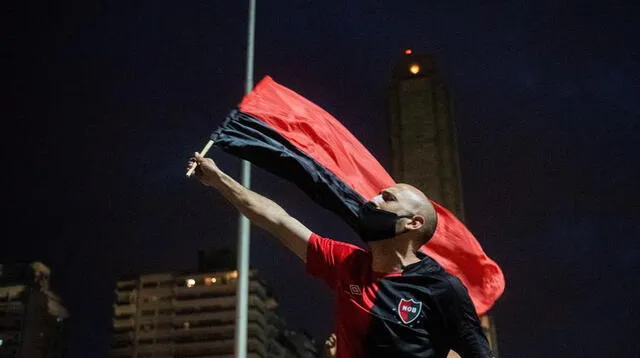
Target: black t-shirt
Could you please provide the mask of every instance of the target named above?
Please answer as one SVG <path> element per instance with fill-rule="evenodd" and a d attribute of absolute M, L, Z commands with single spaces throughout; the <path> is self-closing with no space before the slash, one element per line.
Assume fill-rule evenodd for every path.
<path fill-rule="evenodd" d="M 337 338 L 337 358 L 384 357 L 424 357 L 445 358 L 451 348 L 464 358 L 487 358 L 493 356 L 466 288 L 457 278 L 449 274 L 434 260 L 425 255 L 419 261 L 395 273 L 378 273 L 371 270 L 371 254 L 356 246 L 328 239 L 312 234 L 309 241 L 307 255 L 307 269 L 310 274 L 323 280 L 337 293 L 337 305 L 335 327 Z"/>

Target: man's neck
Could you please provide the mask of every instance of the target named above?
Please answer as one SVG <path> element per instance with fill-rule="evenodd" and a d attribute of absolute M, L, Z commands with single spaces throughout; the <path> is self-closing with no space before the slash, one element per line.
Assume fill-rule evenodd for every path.
<path fill-rule="evenodd" d="M 376 272 L 393 272 L 402 270 L 403 268 L 420 260 L 416 255 L 413 246 L 413 241 L 401 236 L 399 236 L 392 239 L 383 240 L 369 243 L 372 257 L 372 270 Z"/>

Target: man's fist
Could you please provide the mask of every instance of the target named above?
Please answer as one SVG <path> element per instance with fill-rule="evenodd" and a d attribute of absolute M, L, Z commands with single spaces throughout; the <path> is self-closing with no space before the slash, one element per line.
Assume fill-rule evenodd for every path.
<path fill-rule="evenodd" d="M 191 169 L 195 166 L 194 174 L 202 184 L 206 186 L 215 187 L 220 181 L 221 172 L 215 163 L 212 159 L 203 157 L 197 152 L 190 158 L 188 163 L 187 170 Z"/>
<path fill-rule="evenodd" d="M 333 358 L 336 356 L 337 348 L 337 338 L 335 333 L 331 333 L 331 334 L 327 339 L 325 342 L 324 347 L 324 358 Z"/>

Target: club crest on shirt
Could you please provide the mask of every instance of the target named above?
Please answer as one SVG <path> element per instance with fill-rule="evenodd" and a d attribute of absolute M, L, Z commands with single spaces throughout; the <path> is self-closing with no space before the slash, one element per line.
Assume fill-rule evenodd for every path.
<path fill-rule="evenodd" d="M 403 323 L 408 324 L 414 321 L 419 315 L 421 311 L 422 306 L 422 302 L 411 299 L 407 300 L 402 298 L 400 302 L 399 302 L 397 311 L 399 316 Z"/>

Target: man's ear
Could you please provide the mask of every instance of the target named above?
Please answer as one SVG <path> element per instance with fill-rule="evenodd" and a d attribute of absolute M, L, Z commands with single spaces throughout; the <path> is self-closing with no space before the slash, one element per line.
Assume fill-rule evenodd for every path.
<path fill-rule="evenodd" d="M 420 215 L 416 215 L 405 225 L 407 229 L 414 230 L 418 230 L 423 227 L 425 223 L 425 218 Z"/>

